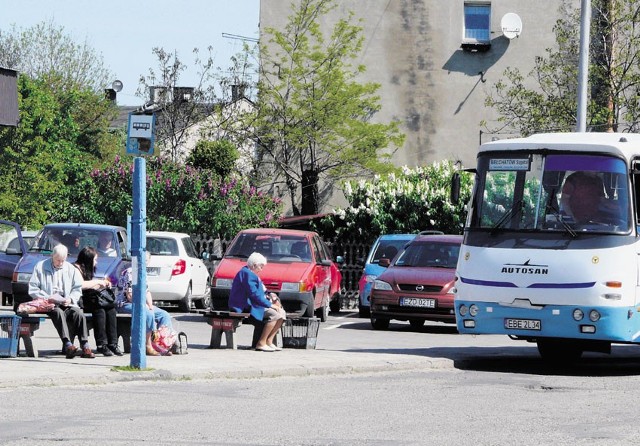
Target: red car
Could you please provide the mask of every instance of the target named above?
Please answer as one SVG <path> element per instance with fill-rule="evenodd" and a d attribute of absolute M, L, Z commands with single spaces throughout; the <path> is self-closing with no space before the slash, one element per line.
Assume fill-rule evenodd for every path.
<path fill-rule="evenodd" d="M 333 261 L 326 246 L 316 232 L 281 229 L 248 229 L 240 232 L 231 243 L 213 274 L 211 293 L 211 305 L 214 310 L 227 310 L 229 294 L 232 282 L 236 274 L 246 263 L 248 257 L 254 252 L 259 252 L 267 258 L 268 263 L 259 275 L 269 291 L 277 294 L 287 312 L 297 312 L 308 317 L 316 315 L 324 322 L 327 318 L 329 310 L 338 311 L 340 307 L 340 293 L 342 276 L 337 263 L 342 263 L 341 257 Z"/>
<path fill-rule="evenodd" d="M 426 320 L 431 320 L 449 323 L 455 323 L 453 286 L 455 282 L 455 273 L 462 240 L 462 235 L 420 235 L 407 244 L 402 251 L 393 259 L 393 263 L 375 280 L 371 294 L 371 306 L 370 313 L 371 323 L 374 329 L 387 329 L 391 319 L 409 321 L 413 328 L 421 328 Z"/>

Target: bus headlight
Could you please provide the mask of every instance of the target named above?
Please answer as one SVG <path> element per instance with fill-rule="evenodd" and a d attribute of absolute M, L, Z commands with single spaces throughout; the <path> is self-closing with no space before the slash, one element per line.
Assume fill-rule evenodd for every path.
<path fill-rule="evenodd" d="M 469 314 L 473 317 L 474 317 L 478 314 L 479 310 L 478 306 L 474 304 L 472 304 L 469 309 Z"/>
<path fill-rule="evenodd" d="M 462 316 L 466 316 L 468 312 L 468 310 L 467 306 L 463 304 L 464 305 L 460 305 L 459 310 L 459 314 Z"/>
<path fill-rule="evenodd" d="M 601 316 L 599 312 L 596 310 L 591 310 L 589 313 L 589 319 L 593 322 L 595 322 L 599 320 Z"/>
<path fill-rule="evenodd" d="M 574 309 L 573 313 L 573 317 L 575 321 L 579 321 L 583 319 L 584 315 L 583 311 L 581 309 L 577 308 L 578 309 Z"/>

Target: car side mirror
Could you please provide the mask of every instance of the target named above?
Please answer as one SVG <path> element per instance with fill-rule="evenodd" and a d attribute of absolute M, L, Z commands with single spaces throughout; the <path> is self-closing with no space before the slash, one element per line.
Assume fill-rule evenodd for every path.
<path fill-rule="evenodd" d="M 391 260 L 388 258 L 381 258 L 378 263 L 378 265 L 385 268 L 390 266 Z"/>

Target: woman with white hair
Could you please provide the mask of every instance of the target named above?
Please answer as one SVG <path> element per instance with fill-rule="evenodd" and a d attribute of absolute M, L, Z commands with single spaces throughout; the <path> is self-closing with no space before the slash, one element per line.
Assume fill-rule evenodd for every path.
<path fill-rule="evenodd" d="M 262 254 L 255 252 L 248 257 L 247 264 L 236 275 L 232 284 L 229 300 L 229 310 L 236 312 L 249 312 L 254 319 L 264 322 L 264 327 L 260 338 L 257 342 L 255 347 L 257 351 L 270 352 L 282 350 L 274 344 L 275 336 L 286 318 L 286 314 L 277 296 L 273 293 L 265 294 L 266 288 L 258 275 L 267 263 L 267 259 Z"/>

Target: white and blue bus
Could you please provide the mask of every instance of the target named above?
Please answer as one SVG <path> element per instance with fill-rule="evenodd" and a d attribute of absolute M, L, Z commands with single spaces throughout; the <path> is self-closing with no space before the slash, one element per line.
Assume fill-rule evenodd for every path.
<path fill-rule="evenodd" d="M 542 134 L 524 138 L 495 141 L 481 145 L 477 158 L 476 176 L 457 268 L 455 303 L 457 327 L 462 334 L 503 334 L 515 339 L 535 342 L 543 358 L 562 360 L 579 358 L 584 351 L 610 352 L 611 343 L 640 343 L 640 135 L 613 133 L 564 133 L 560 134 Z"/>

